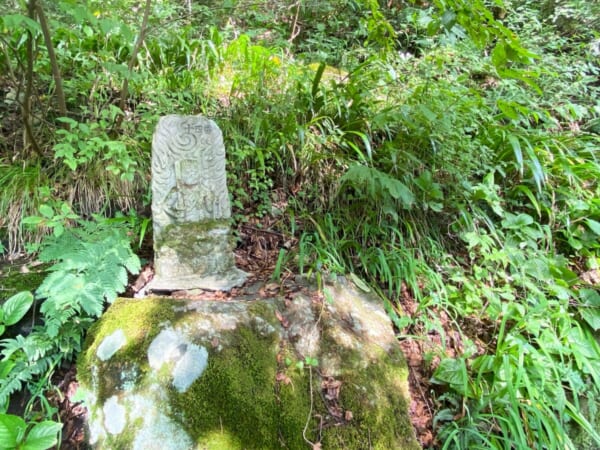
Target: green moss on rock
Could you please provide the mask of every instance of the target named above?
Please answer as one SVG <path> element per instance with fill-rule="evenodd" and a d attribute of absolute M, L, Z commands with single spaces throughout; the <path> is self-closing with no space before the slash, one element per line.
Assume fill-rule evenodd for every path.
<path fill-rule="evenodd" d="M 107 367 L 108 371 L 103 388 L 99 387 L 108 397 L 115 386 L 111 386 L 110 380 L 119 380 L 121 374 L 138 369 L 142 372 L 146 371 L 148 367 L 146 352 L 140 349 L 147 349 L 154 338 L 166 324 L 174 322 L 181 313 L 176 312 L 177 308 L 181 309 L 184 302 L 178 300 L 158 298 L 149 298 L 141 300 L 119 298 L 111 306 L 101 319 L 94 324 L 88 332 L 84 346 L 84 350 L 77 359 L 78 379 L 84 384 L 91 386 L 93 381 L 89 369 L 91 365 L 99 364 Z M 123 330 L 128 343 L 110 359 L 110 364 L 102 364 L 97 361 L 96 353 L 99 346 L 105 338 L 119 329 Z"/>
<path fill-rule="evenodd" d="M 227 220 L 207 220 L 209 221 L 193 222 L 168 225 L 160 234 L 156 239 L 155 246 L 156 251 L 159 253 L 165 248 L 175 251 L 179 259 L 193 265 L 198 266 L 197 270 L 202 270 L 202 265 L 203 257 L 210 260 L 210 256 L 219 253 L 229 256 L 233 248 L 234 241 L 229 232 L 225 238 L 219 234 L 213 234 L 213 230 L 224 229 L 230 230 L 230 222 Z M 233 254 L 228 261 L 233 266 Z"/>
<path fill-rule="evenodd" d="M 229 345 L 221 351 L 210 353 L 208 367 L 199 380 L 193 384 L 189 391 L 182 394 L 170 389 L 170 403 L 174 411 L 181 411 L 181 422 L 188 433 L 200 446 L 215 449 L 280 449 L 283 443 L 289 448 L 299 448 L 302 432 L 301 423 L 296 419 L 300 408 L 302 417 L 306 417 L 309 408 L 305 392 L 298 392 L 294 395 L 286 386 L 284 399 L 276 397 L 275 390 L 278 341 L 276 332 L 262 337 L 257 331 L 246 326 L 233 330 Z M 285 412 L 290 407 L 294 412 Z"/>
<path fill-rule="evenodd" d="M 188 392 L 181 394 L 172 391 L 170 402 L 174 410 L 182 412 L 184 427 L 192 437 L 203 443 L 205 438 L 216 431 L 224 428 L 242 444 L 242 448 L 270 448 L 269 444 L 277 433 L 275 418 L 277 413 L 273 388 L 276 346 L 275 336 L 260 337 L 246 327 L 235 329 L 235 342 L 230 344 L 220 352 L 209 356 L 208 367 L 199 380 L 194 383 Z M 198 414 L 199 409 L 203 414 Z"/>
<path fill-rule="evenodd" d="M 333 426 L 323 436 L 322 444 L 324 448 L 362 449 L 367 448 L 385 450 L 394 448 L 415 449 L 420 449 L 415 440 L 412 425 L 406 413 L 408 407 L 403 387 L 408 373 L 401 359 L 397 359 L 392 356 L 387 356 L 374 364 L 361 368 L 361 353 L 341 350 L 341 358 L 345 361 L 355 361 L 355 370 L 346 372 L 337 378 L 342 382 L 340 391 L 339 404 L 343 411 L 351 411 L 351 426 Z"/>

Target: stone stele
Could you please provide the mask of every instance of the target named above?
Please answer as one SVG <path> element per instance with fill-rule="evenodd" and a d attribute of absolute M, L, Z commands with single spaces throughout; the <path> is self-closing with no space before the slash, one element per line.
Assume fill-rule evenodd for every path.
<path fill-rule="evenodd" d="M 154 133 L 152 147 L 152 203 L 155 261 L 155 275 L 149 288 L 154 291 L 167 291 L 197 289 L 224 290 L 243 284 L 247 274 L 235 267 L 232 239 L 229 222 L 231 211 L 226 181 L 225 152 L 221 131 L 214 122 L 201 116 L 168 115 L 161 118 Z"/>

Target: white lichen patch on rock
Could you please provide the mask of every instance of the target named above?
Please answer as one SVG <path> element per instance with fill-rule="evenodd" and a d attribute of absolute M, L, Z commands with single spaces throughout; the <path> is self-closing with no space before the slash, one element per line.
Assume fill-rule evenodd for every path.
<path fill-rule="evenodd" d="M 147 352 L 149 365 L 153 370 L 158 370 L 167 362 L 179 360 L 185 351 L 186 344 L 186 340 L 184 336 L 176 332 L 173 328 L 169 327 L 161 331 L 154 339 L 150 345 Z"/>
<path fill-rule="evenodd" d="M 96 353 L 98 357 L 101 361 L 106 361 L 112 357 L 126 342 L 126 337 L 122 329 L 118 329 L 110 335 L 105 338 L 100 344 L 97 349 Z"/>
<path fill-rule="evenodd" d="M 326 304 L 326 308 L 333 314 L 338 315 L 344 322 L 347 329 L 362 337 L 364 341 L 379 347 L 386 351 L 397 345 L 396 338 L 390 327 L 385 325 L 389 323 L 389 318 L 381 306 L 380 302 L 365 295 L 349 287 L 348 283 L 341 282 L 329 287 L 333 300 L 331 304 Z M 341 338 L 342 342 L 347 340 Z"/>
<path fill-rule="evenodd" d="M 165 363 L 174 363 L 171 371 L 171 375 L 173 379 L 173 386 L 180 392 L 185 392 L 194 381 L 201 376 L 208 363 L 208 353 L 206 348 L 191 343 L 182 332 L 181 332 L 170 327 L 161 331 L 152 342 L 148 349 L 148 359 L 150 367 L 156 371 L 160 370 Z"/>
<path fill-rule="evenodd" d="M 106 433 L 101 421 L 97 418 L 89 421 L 88 425 L 89 431 L 89 443 L 92 445 L 96 444 L 99 440 L 103 439 L 106 435 Z"/>
<path fill-rule="evenodd" d="M 203 372 L 206 368 L 208 363 L 208 353 L 206 348 L 193 344 L 189 344 L 186 351 L 176 364 L 172 372 L 173 380 L 173 386 L 180 392 L 185 392 L 192 384 L 196 379 L 200 377 Z"/>
<path fill-rule="evenodd" d="M 315 357 L 319 349 L 320 336 L 319 329 L 315 324 L 315 315 L 311 307 L 311 301 L 308 297 L 302 296 L 298 296 L 288 307 L 286 311 L 286 316 L 289 323 L 287 331 L 288 339 L 292 342 L 299 353 L 303 357 Z"/>
<path fill-rule="evenodd" d="M 126 410 L 124 406 L 119 403 L 117 396 L 111 396 L 105 403 L 103 408 L 104 418 L 104 426 L 107 432 L 114 435 L 119 434 L 124 430 L 126 423 Z"/>
<path fill-rule="evenodd" d="M 131 391 L 135 388 L 137 380 L 139 373 L 137 366 L 135 366 L 129 369 L 123 369 L 120 375 L 121 383 L 121 388 L 125 391 Z"/>

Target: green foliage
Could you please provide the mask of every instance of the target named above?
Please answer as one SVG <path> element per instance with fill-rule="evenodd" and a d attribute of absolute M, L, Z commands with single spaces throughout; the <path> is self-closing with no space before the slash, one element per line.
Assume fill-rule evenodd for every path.
<path fill-rule="evenodd" d="M 35 293 L 36 298 L 41 301 L 40 311 L 43 319 L 43 325 L 36 325 L 29 335 L 2 340 L 2 358 L 0 362 L 0 408 L 5 411 L 11 394 L 27 385 L 33 396 L 33 400 L 42 398 L 54 368 L 80 351 L 84 334 L 95 318 L 101 316 L 106 302 L 112 302 L 127 284 L 127 272 L 136 273 L 140 270 L 139 260 L 130 248 L 126 228 L 99 219 L 93 222 L 79 222 L 79 226 L 66 229 L 62 234 L 47 237 L 38 256 L 41 261 L 52 263 L 49 273 Z M 20 294 L 19 298 L 28 299 L 32 295 Z M 16 313 L 8 315 L 12 320 Z"/>
<path fill-rule="evenodd" d="M 50 201 L 46 203 L 42 203 L 39 207 L 40 216 L 27 216 L 20 222 L 24 225 L 35 227 L 42 227 L 51 229 L 55 237 L 58 237 L 64 233 L 65 228 L 71 220 L 78 219 L 77 215 L 73 213 L 70 207 L 65 201 Z M 50 190 L 47 188 L 39 188 L 40 194 L 43 198 L 51 198 Z"/>
<path fill-rule="evenodd" d="M 120 230 L 113 225 L 103 226 L 95 224 L 85 224 L 79 229 L 70 229 L 56 239 L 47 243 L 42 249 L 38 257 L 42 262 L 54 262 L 49 271 L 50 273 L 36 292 L 37 297 L 45 299 L 39 310 L 44 314 L 46 330 L 50 337 L 57 337 L 60 331 L 70 320 L 73 315 L 88 317 L 97 317 L 101 315 L 105 301 L 111 303 L 127 285 L 127 272 L 136 273 L 140 270 L 139 260 L 129 247 L 129 238 Z"/>
<path fill-rule="evenodd" d="M 119 109 L 113 106 L 105 115 L 106 110 L 102 111 L 99 122 L 90 124 L 80 123 L 68 118 L 60 118 L 59 121 L 68 125 L 68 129 L 57 130 L 57 134 L 63 138 L 54 146 L 54 157 L 64 162 L 73 172 L 80 166 L 95 160 L 106 162 L 106 170 L 124 180 L 133 181 L 136 171 L 137 163 L 129 153 L 125 142 L 110 139 L 107 133 L 111 125 L 116 119 L 117 115 L 122 114 Z"/>
<path fill-rule="evenodd" d="M 21 418 L 17 416 L 8 414 L 0 414 L 0 445 L 3 449 L 10 450 L 47 450 L 57 444 L 58 440 L 58 435 L 62 427 L 61 424 L 51 421 L 44 421 L 33 424 L 28 424 Z"/>
<path fill-rule="evenodd" d="M 27 291 L 22 291 L 12 296 L 0 305 L 0 337 L 4 334 L 7 326 L 13 325 L 20 321 L 31 307 L 33 303 L 33 295 Z"/>
<path fill-rule="evenodd" d="M 600 348 L 591 329 L 577 320 L 577 311 L 582 309 L 591 321 L 596 320 L 596 314 L 585 307 L 596 303 L 595 291 L 579 289 L 577 275 L 568 268 L 566 257 L 548 254 L 550 231 L 536 222 L 530 215 L 506 213 L 500 229 L 486 233 L 481 231 L 465 233 L 464 237 L 471 250 L 473 277 L 452 276 L 453 284 L 449 285 L 450 302 L 460 315 L 474 314 L 499 320 L 499 328 L 489 353 L 478 355 L 471 350 L 459 358 L 443 360 L 434 375 L 434 381 L 447 385 L 451 390 L 440 398 L 448 407 L 438 412 L 437 419 L 446 447 L 475 448 L 486 446 L 505 448 L 505 438 L 510 435 L 510 442 L 520 448 L 543 446 L 550 448 L 576 448 L 568 434 L 569 428 L 580 427 L 598 444 L 600 439 L 592 424 L 593 409 L 585 411 L 579 403 L 588 396 L 598 402 L 599 390 Z M 586 299 L 574 309 L 572 305 L 576 298 Z M 455 415 L 457 410 L 462 411 L 458 420 Z"/>

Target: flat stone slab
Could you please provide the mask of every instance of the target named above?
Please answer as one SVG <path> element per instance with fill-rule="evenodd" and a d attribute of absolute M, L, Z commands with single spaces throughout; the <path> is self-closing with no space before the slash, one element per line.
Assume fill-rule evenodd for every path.
<path fill-rule="evenodd" d="M 183 276 L 171 278 L 163 277 L 153 279 L 149 285 L 149 289 L 154 292 L 165 291 L 170 292 L 178 290 L 186 290 L 201 289 L 217 291 L 229 291 L 234 287 L 242 285 L 247 280 L 247 273 L 234 267 L 226 273 L 207 276 Z"/>

